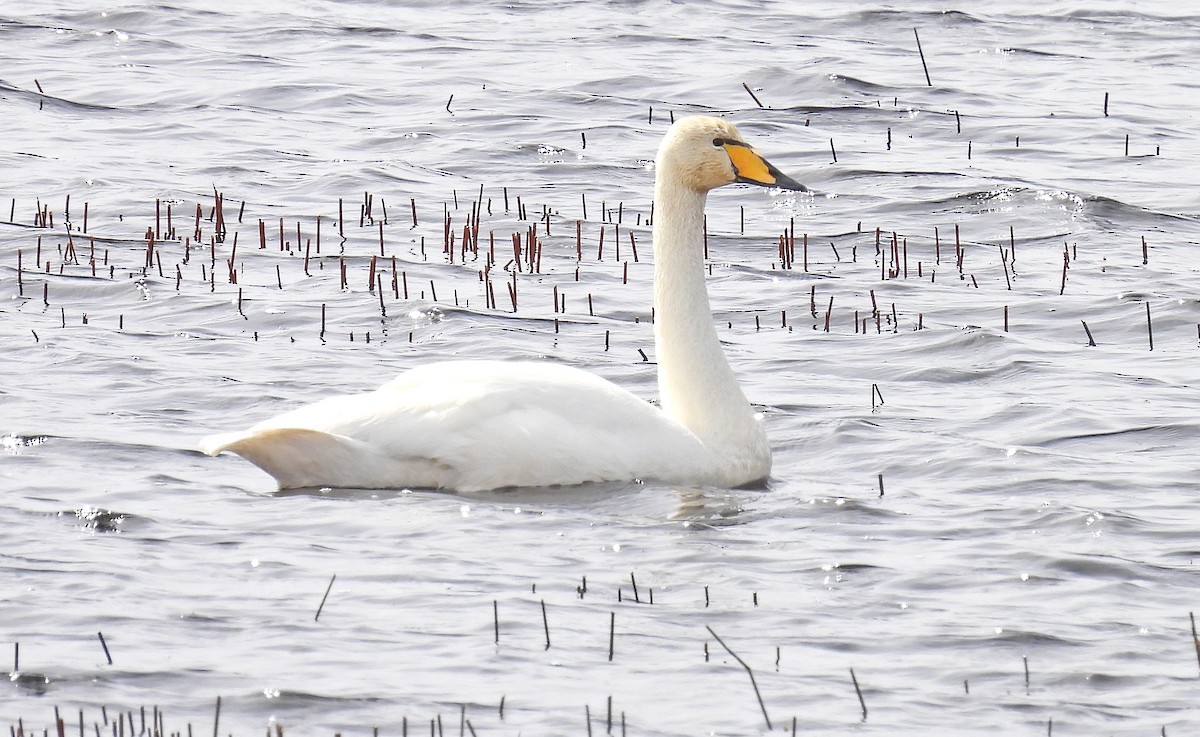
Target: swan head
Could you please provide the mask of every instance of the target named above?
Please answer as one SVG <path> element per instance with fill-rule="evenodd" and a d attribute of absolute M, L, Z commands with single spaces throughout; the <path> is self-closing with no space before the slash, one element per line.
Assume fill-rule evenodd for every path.
<path fill-rule="evenodd" d="M 707 116 L 693 116 L 677 120 L 670 128 L 659 149 L 656 164 L 663 176 L 672 177 L 691 190 L 703 192 L 736 182 L 807 192 L 807 187 L 779 171 L 747 143 L 733 124 L 725 120 Z"/>

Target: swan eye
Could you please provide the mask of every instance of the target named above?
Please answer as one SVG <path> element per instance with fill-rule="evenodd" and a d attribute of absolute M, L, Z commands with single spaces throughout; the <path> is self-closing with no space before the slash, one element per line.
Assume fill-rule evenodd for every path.
<path fill-rule="evenodd" d="M 719 148 L 723 146 L 725 142 L 724 139 L 718 138 L 714 138 L 712 143 L 715 148 Z"/>

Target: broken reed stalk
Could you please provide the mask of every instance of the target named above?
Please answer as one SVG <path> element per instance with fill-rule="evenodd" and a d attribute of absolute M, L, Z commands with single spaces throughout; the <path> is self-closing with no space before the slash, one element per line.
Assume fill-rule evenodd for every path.
<path fill-rule="evenodd" d="M 314 621 L 318 620 L 324 605 L 331 590 L 333 584 L 336 579 L 336 574 L 333 574 L 314 617 Z M 324 333 L 324 325 L 321 332 Z"/>
<path fill-rule="evenodd" d="M 498 600 L 493 600 L 493 607 L 494 631 L 494 643 L 498 645 L 500 632 L 498 614 Z M 501 704 L 501 715 L 503 710 L 503 698 Z"/>
<path fill-rule="evenodd" d="M 1096 343 L 1086 322 L 1087 321 L 1080 320 L 1083 326 L 1087 335 L 1089 342 L 1089 347 L 1096 347 Z"/>
<path fill-rule="evenodd" d="M 608 612 L 608 663 L 612 663 L 612 651 L 613 641 L 617 639 L 617 612 Z M 1196 643 L 1196 659 L 1200 659 L 1200 639 Z M 1195 633 L 1195 624 L 1193 621 L 1192 628 L 1193 633 Z"/>
<path fill-rule="evenodd" d="M 917 29 L 914 26 L 913 31 L 924 72 L 927 83 L 927 86 L 932 86 L 932 84 L 921 45 Z"/>
<path fill-rule="evenodd" d="M 1145 304 L 1149 346 L 1149 350 L 1153 350 L 1154 346 L 1153 341 L 1153 337 L 1150 302 L 1149 304 L 1148 300 Z"/>
<path fill-rule="evenodd" d="M 549 649 L 551 645 L 546 608 L 544 600 L 541 600 L 541 609 L 545 634 L 545 649 Z"/>
<path fill-rule="evenodd" d="M 850 672 L 853 684 L 855 688 L 857 696 L 859 700 L 862 713 L 862 718 L 864 722 L 867 720 L 868 710 L 861 689 L 854 672 L 853 668 L 850 668 Z"/>
<path fill-rule="evenodd" d="M 742 85 L 743 87 L 752 98 L 756 104 L 759 108 L 763 108 L 764 106 L 751 89 L 747 84 L 743 82 Z"/>
<path fill-rule="evenodd" d="M 1062 276 L 1060 290 L 1060 296 L 1064 294 L 1065 290 L 1065 286 L 1067 278 L 1067 274 L 1069 266 L 1069 252 L 1064 243 L 1063 261 Z"/>
<path fill-rule="evenodd" d="M 768 730 L 774 730 L 770 720 L 754 676 L 751 668 L 735 653 L 724 642 L 710 626 L 705 625 L 707 629 L 710 633 L 717 641 L 746 671 L 748 675 L 766 723 Z M 864 720 L 865 718 L 865 705 L 864 707 Z"/>
<path fill-rule="evenodd" d="M 107 660 L 108 665 L 113 665 L 113 661 L 102 632 L 98 632 L 98 637 L 103 649 L 105 655 Z"/>
<path fill-rule="evenodd" d="M 1200 664 L 1200 636 L 1198 636 L 1197 631 L 1194 614 L 1193 612 L 1189 612 L 1191 627 L 1192 638 L 1196 653 L 1198 666 Z"/>

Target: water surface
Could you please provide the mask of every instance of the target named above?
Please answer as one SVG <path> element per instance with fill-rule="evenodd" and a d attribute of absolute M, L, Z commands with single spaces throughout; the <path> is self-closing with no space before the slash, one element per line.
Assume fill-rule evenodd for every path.
<path fill-rule="evenodd" d="M 111 730 L 117 713 L 161 708 L 167 732 L 210 729 L 221 696 L 220 732 L 400 733 L 407 728 L 512 735 L 597 730 L 658 735 L 743 734 L 785 729 L 817 734 L 1187 734 L 1195 731 L 1196 658 L 1188 616 L 1197 603 L 1198 275 L 1194 64 L 1200 19 L 1178 3 L 1076 4 L 1045 11 L 998 0 L 967 11 L 851 3 L 484 3 L 471 6 L 308 1 L 239 7 L 40 4 L 3 11 L 0 171 L 0 522 L 8 532 L 0 561 L 0 647 L 20 643 L 18 670 L 0 701 L 0 722 L 52 731 L 55 706 L 70 728 Z M 368 391 L 411 365 L 451 358 L 543 359 L 583 367 L 654 398 L 649 215 L 654 151 L 673 115 L 727 115 L 777 166 L 816 190 L 812 196 L 730 187 L 709 197 L 710 290 L 719 331 L 748 395 L 765 413 L 776 465 L 765 492 L 618 484 L 475 494 L 335 490 L 274 494 L 268 477 L 237 457 L 203 458 L 195 441 L 337 392 Z M 493 308 L 479 274 L 487 254 L 442 253 L 446 214 L 458 238 L 474 206 L 497 247 Z M 538 224 L 542 271 L 521 271 L 516 312 L 506 292 L 512 237 Z M 709 626 L 753 669 L 766 716 L 743 669 L 706 630 Z M 227 237 L 215 244 L 214 191 L 223 194 Z M 795 235 L 790 269 L 779 258 L 781 233 Z M 148 265 L 146 229 L 159 231 Z"/>

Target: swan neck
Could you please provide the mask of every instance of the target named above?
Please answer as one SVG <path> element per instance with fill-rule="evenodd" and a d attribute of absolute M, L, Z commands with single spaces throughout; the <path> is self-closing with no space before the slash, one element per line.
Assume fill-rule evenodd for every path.
<path fill-rule="evenodd" d="M 748 436 L 759 437 L 761 429 L 726 359 L 715 329 L 705 282 L 704 237 L 704 208 L 707 194 L 671 181 L 670 172 L 660 169 L 656 185 L 654 233 L 655 263 L 655 329 L 659 384 L 663 409 L 674 419 L 689 429 L 714 450 L 726 450 L 744 444 Z"/>

